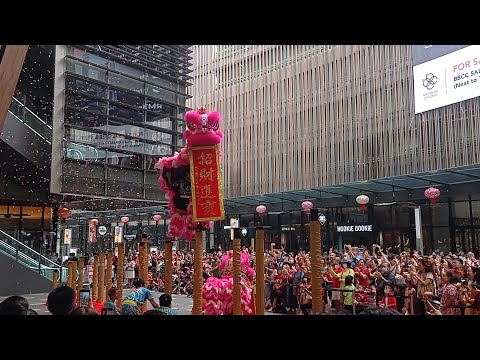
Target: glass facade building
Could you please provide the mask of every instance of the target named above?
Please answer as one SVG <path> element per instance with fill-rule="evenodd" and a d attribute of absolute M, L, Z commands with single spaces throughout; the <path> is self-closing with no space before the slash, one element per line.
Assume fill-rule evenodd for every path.
<path fill-rule="evenodd" d="M 172 154 L 184 146 L 183 131 L 183 117 L 186 110 L 186 87 L 190 85 L 190 50 L 188 46 L 138 45 L 134 46 L 80 45 L 56 46 L 55 88 L 63 90 L 55 95 L 52 146 L 52 176 L 51 189 L 52 193 L 89 195 L 99 197 L 164 201 L 164 196 L 158 185 L 158 173 L 154 166 L 160 157 Z"/>

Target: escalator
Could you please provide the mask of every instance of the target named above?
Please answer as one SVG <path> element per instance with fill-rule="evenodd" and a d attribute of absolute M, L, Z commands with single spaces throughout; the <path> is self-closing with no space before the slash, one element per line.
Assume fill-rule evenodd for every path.
<path fill-rule="evenodd" d="M 52 288 L 53 271 L 58 271 L 58 279 L 60 283 L 66 282 L 68 274 L 68 269 L 56 263 L 22 243 L 5 232 L 0 229 L 0 271 L 2 275 L 0 278 L 0 296 L 6 295 L 49 292 Z"/>
<path fill-rule="evenodd" d="M 25 101 L 21 101 L 16 97 L 14 97 L 7 113 L 3 130 L 0 135 L 0 140 L 20 154 L 39 169 L 47 173 L 50 166 L 51 144 L 51 126 L 49 125 L 25 105 Z"/>

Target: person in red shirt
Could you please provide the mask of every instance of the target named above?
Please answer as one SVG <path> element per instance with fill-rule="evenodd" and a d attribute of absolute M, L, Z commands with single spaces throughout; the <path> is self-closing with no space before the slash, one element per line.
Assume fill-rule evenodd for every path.
<path fill-rule="evenodd" d="M 343 307 L 343 293 L 340 291 L 332 291 L 332 302 L 333 308 L 337 311 L 342 309 Z M 343 272 L 343 269 L 340 264 L 340 260 L 337 256 L 333 262 L 334 270 L 335 273 L 339 274 Z M 332 289 L 340 289 L 341 287 L 341 280 L 338 278 L 334 278 L 332 275 Z"/>
<path fill-rule="evenodd" d="M 393 290 L 392 285 L 388 284 L 385 284 L 384 291 L 385 296 L 382 296 L 379 302 L 379 307 L 385 308 L 397 311 L 397 304 L 395 296 L 393 294 Z"/>
<path fill-rule="evenodd" d="M 370 283 L 370 269 L 365 265 L 365 261 L 361 259 L 359 261 L 358 259 L 356 266 L 354 270 L 355 274 L 355 278 L 358 284 L 363 286 L 361 287 L 368 287 Z"/>
<path fill-rule="evenodd" d="M 355 298 L 356 304 L 366 306 L 368 302 L 368 297 L 366 293 L 364 292 L 365 290 L 364 286 L 360 284 L 356 287 Z"/>

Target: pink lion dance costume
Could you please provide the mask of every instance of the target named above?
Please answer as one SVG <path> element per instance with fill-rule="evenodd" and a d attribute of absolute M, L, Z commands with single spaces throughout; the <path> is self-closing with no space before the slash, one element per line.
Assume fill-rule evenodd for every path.
<path fill-rule="evenodd" d="M 178 239 L 184 236 L 187 241 L 192 240 L 196 230 L 204 230 L 210 227 L 210 221 L 195 223 L 193 221 L 193 215 L 191 191 L 190 176 L 190 168 L 189 155 L 188 151 L 190 147 L 218 145 L 223 137 L 223 133 L 219 130 L 221 120 L 220 113 L 216 112 L 207 112 L 205 107 L 201 107 L 196 111 L 188 111 L 185 115 L 185 120 L 187 129 L 183 134 L 186 141 L 186 146 L 172 156 L 161 158 L 156 165 L 160 172 L 159 182 L 162 190 L 166 191 L 165 199 L 169 200 L 169 214 L 171 218 L 168 229 L 168 236 Z"/>
<path fill-rule="evenodd" d="M 233 252 L 229 250 L 222 258 L 219 267 L 222 272 L 222 278 L 213 277 L 209 277 L 204 284 L 202 289 L 203 305 L 206 315 L 229 315 L 233 314 Z M 249 266 L 249 254 L 241 252 L 241 278 L 240 282 L 241 294 L 241 306 L 243 315 L 253 315 L 255 310 L 253 292 L 253 280 L 255 276 L 255 272 L 253 268 Z"/>

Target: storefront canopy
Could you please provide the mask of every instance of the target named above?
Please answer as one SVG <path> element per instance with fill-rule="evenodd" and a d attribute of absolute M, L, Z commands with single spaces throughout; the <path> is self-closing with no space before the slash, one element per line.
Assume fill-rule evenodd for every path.
<path fill-rule="evenodd" d="M 358 195 L 364 194 L 370 197 L 370 203 L 389 201 L 403 201 L 425 199 L 423 195 L 424 190 L 431 186 L 439 188 L 442 194 L 445 195 L 460 185 L 480 185 L 480 164 L 456 168 L 377 179 L 337 185 L 324 186 L 310 189 L 286 191 L 261 195 L 255 195 L 224 199 L 227 213 L 235 213 L 254 212 L 256 206 L 261 204 L 266 206 L 268 211 L 277 211 L 297 209 L 301 208 L 300 204 L 306 200 L 313 201 L 314 207 L 347 206 L 356 206 L 355 200 Z"/>

